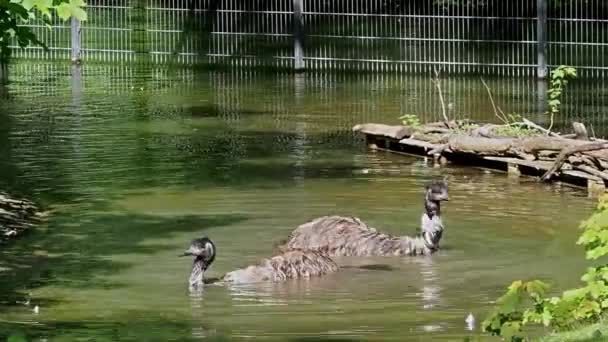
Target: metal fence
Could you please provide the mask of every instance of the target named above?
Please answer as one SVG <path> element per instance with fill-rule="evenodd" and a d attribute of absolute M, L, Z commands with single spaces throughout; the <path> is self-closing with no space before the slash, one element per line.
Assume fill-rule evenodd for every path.
<path fill-rule="evenodd" d="M 86 61 L 140 61 L 157 63 L 204 64 L 245 67 L 258 66 L 290 68 L 386 71 L 425 72 L 438 68 L 447 73 L 485 73 L 503 75 L 529 76 L 544 72 L 545 62 L 550 66 L 565 64 L 577 67 L 583 75 L 602 77 L 608 72 L 608 4 L 602 0 L 564 0 L 557 2 L 550 0 L 331 0 L 90 0 L 88 5 L 89 21 L 82 24 L 80 39 L 76 39 L 81 58 Z M 57 21 L 50 31 L 43 25 L 32 25 L 50 49 L 49 53 L 37 48 L 16 51 L 16 57 L 69 59 L 71 47 L 70 25 Z"/>

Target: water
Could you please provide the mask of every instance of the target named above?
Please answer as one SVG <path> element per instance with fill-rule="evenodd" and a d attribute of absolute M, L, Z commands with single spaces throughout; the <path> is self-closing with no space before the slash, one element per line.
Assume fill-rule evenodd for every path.
<path fill-rule="evenodd" d="M 268 340 L 459 340 L 479 333 L 479 325 L 497 297 L 512 280 L 541 278 L 555 285 L 555 291 L 575 285 L 585 266 L 581 249 L 575 245 L 579 223 L 596 205 L 583 190 L 539 183 L 526 177 L 516 181 L 501 174 L 457 167 L 435 168 L 424 159 L 369 152 L 349 129 L 358 122 L 397 122 L 396 117 L 410 112 L 428 118 L 438 114 L 430 83 L 426 79 L 386 76 L 261 75 L 254 73 L 199 73 L 187 70 L 130 69 L 119 66 L 86 66 L 82 79 L 71 84 L 69 66 L 18 64 L 11 69 L 11 81 L 0 104 L 0 182 L 3 188 L 32 196 L 55 210 L 48 224 L 0 250 L 0 336 L 19 334 L 48 341 L 182 340 L 206 338 L 224 340 L 253 337 Z M 206 234 L 215 241 L 219 255 L 207 275 L 216 276 L 271 255 L 272 247 L 299 224 L 323 214 L 353 214 L 381 230 L 395 234 L 414 233 L 422 208 L 422 186 L 436 177 L 448 177 L 451 199 L 444 209 L 446 232 L 442 251 L 430 258 L 341 258 L 342 271 L 316 280 L 228 288 L 210 285 L 202 297 L 191 297 L 186 290 L 191 261 L 178 256 L 193 238 Z M 492 119 L 491 106 L 482 99 L 485 90 L 469 79 L 447 82 L 448 95 L 459 115 Z M 492 80 L 498 102 L 533 115 L 536 104 L 533 81 Z M 589 115 L 607 109 L 598 99 L 593 106 L 572 104 L 572 111 L 587 107 Z M 471 312 L 478 322 L 473 333 L 467 330 L 465 319 Z M 577 94 L 602 90 L 580 87 Z M 590 116 L 601 128 L 602 119 Z"/>

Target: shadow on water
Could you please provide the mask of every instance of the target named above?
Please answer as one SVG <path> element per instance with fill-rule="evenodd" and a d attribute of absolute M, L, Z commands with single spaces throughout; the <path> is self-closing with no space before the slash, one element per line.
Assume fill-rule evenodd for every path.
<path fill-rule="evenodd" d="M 358 269 L 376 271 L 394 271 L 397 269 L 389 265 L 381 264 L 369 264 L 371 265 L 351 266 L 341 266 L 341 268 L 346 269 L 350 269 L 348 268 L 354 269 Z"/>
<path fill-rule="evenodd" d="M 312 337 L 300 337 L 292 338 L 288 339 L 288 341 L 297 342 L 320 341 L 327 341 L 340 342 L 344 342 L 361 341 L 362 339 L 353 338 L 341 337 L 329 337 L 319 336 L 316 336 Z"/>
<path fill-rule="evenodd" d="M 233 214 L 209 216 L 200 215 L 192 216 L 168 217 L 134 214 L 86 214 L 74 213 L 59 216 L 48 224 L 48 230 L 53 233 L 35 232 L 0 252 L 0 271 L 10 275 L 11 282 L 0 282 L 0 309 L 27 300 L 27 291 L 40 287 L 52 285 L 70 288 L 99 288 L 103 289 L 121 287 L 123 284 L 103 280 L 100 276 L 109 275 L 126 270 L 133 265 L 129 262 L 108 259 L 112 256 L 131 254 L 142 254 L 151 255 L 164 250 L 181 250 L 182 246 L 166 244 L 141 244 L 147 239 L 169 238 L 172 234 L 188 232 L 195 237 L 209 228 L 227 226 L 245 220 L 244 216 Z M 54 304 L 50 299 L 37 298 L 37 303 Z"/>
<path fill-rule="evenodd" d="M 146 341 L 162 341 L 175 340 L 175 336 L 181 336 L 179 341 L 189 341 L 200 340 L 202 336 L 184 336 L 183 332 L 188 331 L 191 327 L 189 322 L 181 322 L 174 320 L 141 320 L 130 317 L 119 321 L 80 321 L 76 322 L 66 321 L 56 321 L 43 324 L 24 324 L 19 326 L 4 324 L 0 321 L 0 340 L 18 341 L 43 340 L 59 337 L 61 341 L 87 340 L 92 341 L 108 341 L 141 340 L 141 338 L 127 338 L 131 336 L 147 336 Z M 201 329 L 205 331 L 205 340 L 214 341 L 228 341 L 232 339 L 202 325 Z"/>

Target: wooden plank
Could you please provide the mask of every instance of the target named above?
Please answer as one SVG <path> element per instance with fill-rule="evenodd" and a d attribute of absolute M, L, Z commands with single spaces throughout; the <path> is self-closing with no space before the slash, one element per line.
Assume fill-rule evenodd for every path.
<path fill-rule="evenodd" d="M 512 164 L 534 168 L 538 170 L 542 170 L 545 171 L 549 169 L 553 163 L 544 161 L 529 161 L 517 158 L 508 157 L 504 157 L 484 156 L 483 159 L 494 161 L 503 162 L 507 164 Z"/>
<path fill-rule="evenodd" d="M 560 172 L 565 175 L 576 178 L 590 180 L 599 182 L 603 182 L 604 181 L 600 178 L 582 171 L 574 170 L 561 170 Z"/>

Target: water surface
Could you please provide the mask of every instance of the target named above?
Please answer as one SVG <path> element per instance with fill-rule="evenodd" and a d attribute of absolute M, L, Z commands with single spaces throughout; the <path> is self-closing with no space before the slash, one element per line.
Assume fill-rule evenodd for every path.
<path fill-rule="evenodd" d="M 308 339 L 375 340 L 461 340 L 472 333 L 465 330 L 465 317 L 470 311 L 481 321 L 495 299 L 512 280 L 538 278 L 551 282 L 557 290 L 576 284 L 585 265 L 582 251 L 575 244 L 579 222 L 589 214 L 595 203 L 582 190 L 556 184 L 547 185 L 525 178 L 514 180 L 502 174 L 458 167 L 435 168 L 428 160 L 368 151 L 350 127 L 364 121 L 395 123 L 401 114 L 417 114 L 428 120 L 438 117 L 438 107 L 431 82 L 421 77 L 356 75 L 264 75 L 251 72 L 203 72 L 110 66 L 85 66 L 81 80 L 71 80 L 69 66 L 21 64 L 12 67 L 11 80 L 0 103 L 0 183 L 3 188 L 34 197 L 55 210 L 48 224 L 0 250 L 0 337 L 19 332 L 40 340 L 66 341 L 165 340 L 254 338 L 299 341 Z M 423 184 L 444 176 L 449 181 L 451 200 L 444 208 L 446 230 L 443 250 L 429 258 L 341 258 L 342 271 L 322 278 L 305 281 L 238 287 L 209 286 L 202 297 L 189 296 L 186 283 L 192 261 L 177 257 L 194 237 L 209 235 L 217 244 L 218 256 L 208 275 L 217 276 L 270 255 L 274 245 L 298 225 L 317 216 L 336 213 L 358 216 L 371 225 L 393 234 L 415 233 L 422 208 Z M 492 120 L 491 107 L 476 79 L 449 80 L 446 87 L 454 116 Z M 503 107 L 542 120 L 536 111 L 536 82 L 523 80 L 490 80 Z M 571 104 L 565 117 L 583 108 L 600 132 L 604 119 L 593 115 L 607 109 L 600 97 Z M 582 84 L 571 96 L 602 92 L 602 88 Z M 41 307 L 38 314 L 31 312 L 34 305 Z M 19 303 L 30 297 L 30 306 Z"/>

